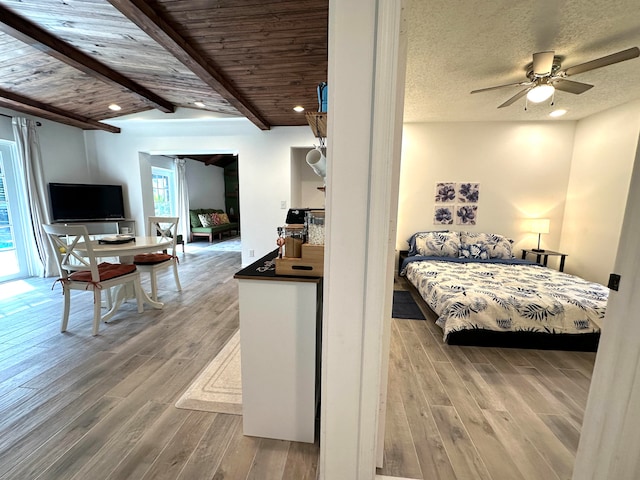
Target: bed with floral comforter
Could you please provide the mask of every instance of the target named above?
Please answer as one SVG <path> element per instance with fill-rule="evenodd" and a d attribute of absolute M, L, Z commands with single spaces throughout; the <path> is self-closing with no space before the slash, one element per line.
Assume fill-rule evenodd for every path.
<path fill-rule="evenodd" d="M 437 324 L 443 329 L 445 342 L 451 343 L 450 338 L 459 332 L 470 331 L 513 332 L 573 336 L 589 334 L 597 338 L 606 307 L 608 291 L 604 286 L 548 268 L 515 259 L 486 259 L 414 256 L 407 259 L 402 273 L 416 288 L 421 296 L 437 316 Z"/>

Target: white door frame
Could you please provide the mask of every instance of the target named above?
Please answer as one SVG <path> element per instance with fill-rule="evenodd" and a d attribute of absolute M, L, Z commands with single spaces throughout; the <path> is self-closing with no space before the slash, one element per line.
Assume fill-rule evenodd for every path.
<path fill-rule="evenodd" d="M 584 417 L 573 476 L 573 480 L 610 480 L 640 478 L 640 417 L 638 409 L 640 405 L 640 313 L 640 251 L 637 246 L 640 235 L 640 144 L 639 140 L 636 153 L 615 265 L 615 272 L 621 276 L 619 291 L 610 291 L 609 299 Z"/>
<path fill-rule="evenodd" d="M 327 207 L 328 224 L 326 234 L 322 369 L 322 387 L 319 473 L 321 479 L 371 480 L 375 475 L 379 427 L 384 428 L 384 420 L 379 420 L 380 395 L 385 386 L 394 263 L 401 141 L 405 54 L 400 29 L 404 2 L 392 0 L 329 0 L 329 75 Z"/>

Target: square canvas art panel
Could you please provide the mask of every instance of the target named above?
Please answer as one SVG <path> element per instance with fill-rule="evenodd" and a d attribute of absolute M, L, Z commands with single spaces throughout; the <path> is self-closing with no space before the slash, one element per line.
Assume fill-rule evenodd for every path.
<path fill-rule="evenodd" d="M 455 182 L 440 182 L 436 184 L 435 203 L 451 203 L 455 202 L 456 196 Z"/>
<path fill-rule="evenodd" d="M 453 225 L 453 220 L 454 210 L 453 206 L 436 206 L 434 209 L 434 219 L 433 223 L 436 225 Z"/>
<path fill-rule="evenodd" d="M 479 190 L 480 186 L 479 183 L 474 183 L 467 182 L 463 183 L 457 183 L 457 202 L 462 203 L 478 203 L 479 199 Z"/>
<path fill-rule="evenodd" d="M 456 213 L 456 225 L 476 225 L 477 217 L 477 205 L 464 205 L 462 206 L 457 206 Z"/>

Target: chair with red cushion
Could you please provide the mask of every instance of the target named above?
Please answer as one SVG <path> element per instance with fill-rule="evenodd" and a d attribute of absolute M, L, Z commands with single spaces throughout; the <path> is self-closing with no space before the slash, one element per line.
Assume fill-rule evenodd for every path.
<path fill-rule="evenodd" d="M 114 264 L 105 262 L 98 264 L 86 226 L 82 225 L 42 225 L 43 229 L 46 233 L 57 257 L 64 297 L 64 305 L 61 328 L 61 332 L 66 332 L 69 318 L 71 290 L 78 290 L 93 291 L 94 300 L 93 335 L 97 335 L 101 319 L 105 321 L 112 316 L 119 304 L 114 305 L 105 315 L 101 317 L 101 292 L 116 286 L 124 286 L 130 283 L 135 291 L 138 312 L 143 313 L 143 299 L 139 273 L 135 265 L 118 263 Z M 83 248 L 82 254 L 75 248 L 82 243 Z"/>
<path fill-rule="evenodd" d="M 176 254 L 178 236 L 177 232 L 179 217 L 158 217 L 154 216 L 148 218 L 147 227 L 147 236 L 159 236 L 165 239 L 170 239 L 172 243 L 170 251 L 166 252 L 139 254 L 134 257 L 134 263 L 141 272 L 146 272 L 150 273 L 151 291 L 150 297 L 157 302 L 157 272 L 163 269 L 172 268 L 177 291 L 182 291 L 178 273 L 178 260 Z"/>

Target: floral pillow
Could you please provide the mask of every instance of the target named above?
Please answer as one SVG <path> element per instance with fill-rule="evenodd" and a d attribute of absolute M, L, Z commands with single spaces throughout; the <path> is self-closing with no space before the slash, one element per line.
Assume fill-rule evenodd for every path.
<path fill-rule="evenodd" d="M 449 257 L 459 257 L 460 241 L 458 232 L 438 231 L 432 232 L 422 232 L 418 233 L 413 236 L 416 254 L 426 256 Z"/>
<path fill-rule="evenodd" d="M 512 248 L 513 240 L 507 238 L 501 235 L 484 233 L 468 232 L 460 232 L 460 258 L 467 258 L 488 259 L 492 258 L 505 259 L 513 258 Z"/>
<path fill-rule="evenodd" d="M 208 228 L 212 227 L 216 225 L 215 222 L 214 215 L 216 214 L 199 214 L 198 217 L 202 225 L 202 227 Z"/>

